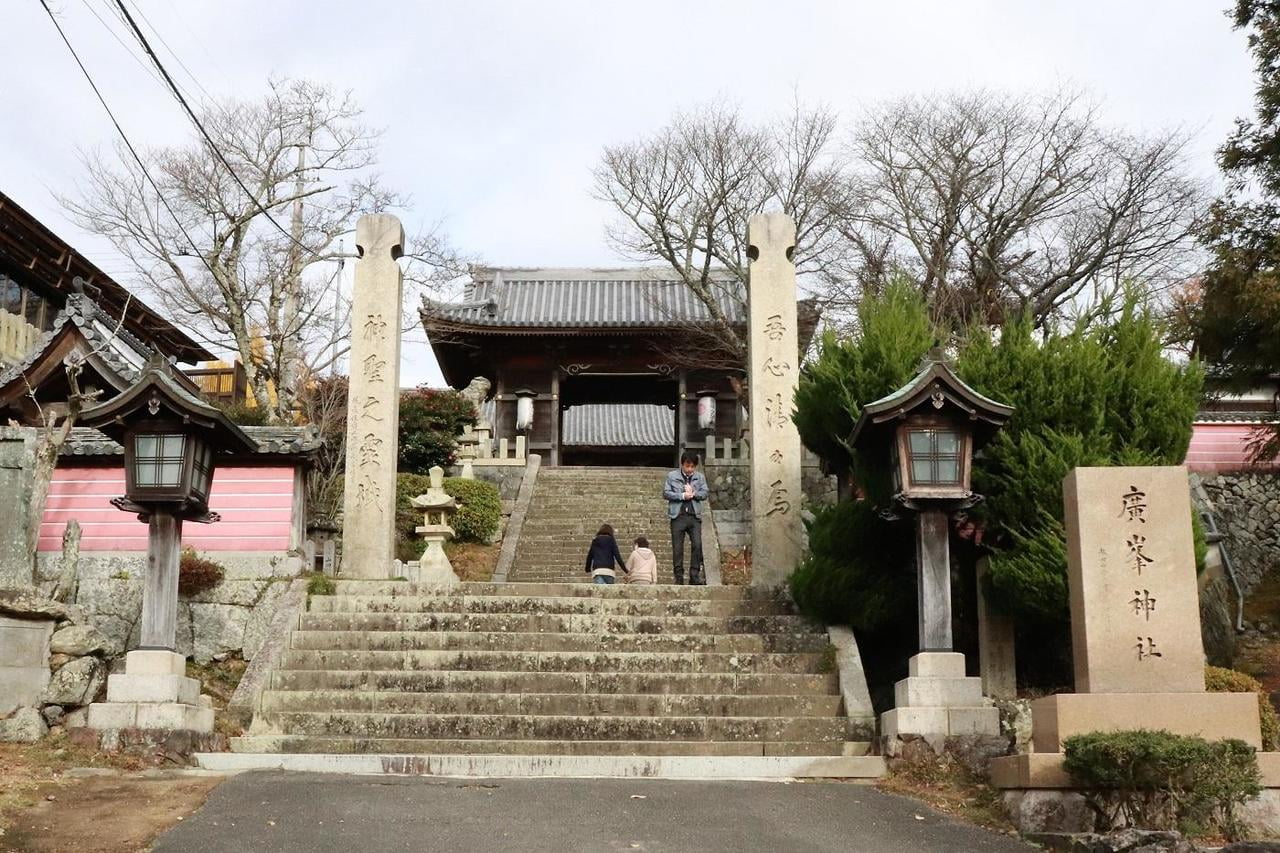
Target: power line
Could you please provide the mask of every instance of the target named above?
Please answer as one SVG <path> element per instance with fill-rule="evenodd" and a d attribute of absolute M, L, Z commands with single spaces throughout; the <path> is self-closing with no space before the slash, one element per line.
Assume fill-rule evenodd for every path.
<path fill-rule="evenodd" d="M 112 37 L 139 66 L 149 76 L 157 82 L 163 84 L 156 72 L 125 43 L 116 32 L 96 11 L 88 0 L 81 0 L 90 13 L 101 23 L 103 27 Z"/>
<path fill-rule="evenodd" d="M 255 206 L 279 232 L 305 252 L 314 256 L 314 251 L 297 240 L 277 222 L 244 183 L 230 163 L 222 153 L 193 110 L 188 103 L 136 23 L 122 0 L 114 0 L 135 36 L 169 86 L 171 91 L 205 139 L 213 153 L 224 165 L 233 179 L 242 189 L 251 203 Z"/>
<path fill-rule="evenodd" d="M 134 9 L 150 29 L 153 34 L 163 45 L 189 78 L 210 102 L 214 101 L 213 95 L 204 87 L 165 39 L 154 24 L 150 20 L 137 2 L 131 2 Z"/>
<path fill-rule="evenodd" d="M 195 248 L 196 244 L 154 180 L 142 159 L 113 113 L 95 82 L 69 40 L 48 4 L 47 0 L 40 0 L 42 6 L 106 112 L 129 152 L 133 156 L 144 176 L 155 191 L 158 199 L 168 212 L 187 241 L 191 251 L 217 280 L 217 275 L 203 255 Z"/>

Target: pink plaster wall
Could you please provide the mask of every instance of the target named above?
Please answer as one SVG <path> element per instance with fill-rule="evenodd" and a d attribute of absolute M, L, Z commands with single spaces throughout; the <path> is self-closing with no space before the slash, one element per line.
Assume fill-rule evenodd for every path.
<path fill-rule="evenodd" d="M 210 495 L 210 509 L 221 514 L 223 520 L 212 525 L 185 523 L 182 544 L 204 551 L 286 551 L 290 546 L 294 500 L 294 469 L 290 467 L 216 467 Z M 60 467 L 55 471 L 40 531 L 38 551 L 60 551 L 66 522 L 75 517 L 82 527 L 81 551 L 145 551 L 147 546 L 147 526 L 109 504 L 110 499 L 124 494 L 124 467 Z"/>
<path fill-rule="evenodd" d="M 1251 424 L 1237 423 L 1207 422 L 1195 424 L 1185 463 L 1190 470 L 1207 474 L 1226 471 L 1257 470 L 1275 470 L 1280 468 L 1280 463 L 1275 460 L 1267 463 L 1251 463 L 1249 457 L 1249 441 L 1257 427 Z"/>

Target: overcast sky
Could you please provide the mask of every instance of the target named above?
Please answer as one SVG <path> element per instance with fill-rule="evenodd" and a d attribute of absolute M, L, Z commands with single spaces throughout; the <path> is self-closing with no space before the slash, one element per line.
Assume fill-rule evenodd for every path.
<path fill-rule="evenodd" d="M 557 2 L 330 2 L 326 0 L 132 0 L 202 87 L 216 96 L 257 94 L 270 74 L 312 78 L 354 91 L 371 124 L 385 128 L 380 168 L 388 185 L 413 197 L 405 231 L 439 219 L 454 243 L 494 264 L 580 266 L 618 263 L 602 236 L 610 212 L 590 196 L 590 171 L 604 145 L 642 136 L 662 126 L 674 113 L 720 97 L 738 102 L 749 116 L 767 118 L 787 109 L 797 91 L 802 100 L 827 104 L 850 118 L 868 103 L 903 94 L 975 86 L 1033 92 L 1066 84 L 1085 88 L 1100 100 L 1108 121 L 1137 130 L 1180 127 L 1194 133 L 1193 169 L 1214 178 L 1213 154 L 1236 118 L 1250 113 L 1253 82 L 1243 34 L 1231 30 L 1223 0 L 831 0 L 827 2 Z M 80 173 L 76 149 L 113 143 L 115 132 L 37 0 L 0 0 L 0 25 L 5 55 L 0 77 L 0 178 L 1 188 L 123 284 L 130 284 L 127 268 L 110 247 L 69 223 L 52 194 L 74 193 Z M 178 143 L 193 133 L 177 104 L 115 38 L 132 45 L 105 0 L 48 0 L 126 131 L 137 145 Z M 442 382 L 427 346 L 405 346 L 401 384 Z M 169 53 L 161 53 L 183 85 L 196 88 Z"/>

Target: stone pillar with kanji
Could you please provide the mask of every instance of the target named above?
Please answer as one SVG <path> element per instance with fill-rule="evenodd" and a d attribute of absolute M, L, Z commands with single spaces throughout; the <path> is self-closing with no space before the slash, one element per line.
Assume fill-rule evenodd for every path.
<path fill-rule="evenodd" d="M 762 214 L 752 217 L 748 226 L 748 341 L 751 453 L 752 584 L 773 587 L 784 583 L 801 558 L 805 544 L 805 533 L 801 518 L 801 442 L 792 415 L 799 374 L 796 273 L 792 258 L 795 242 L 795 225 L 791 218 L 783 214 Z"/>
<path fill-rule="evenodd" d="M 397 217 L 387 214 L 369 214 L 358 219 L 356 241 L 360 257 L 355 266 L 350 363 L 344 503 L 342 576 L 381 579 L 390 578 L 394 559 L 396 480 L 398 441 L 400 336 L 401 328 L 402 272 L 395 260 L 403 254 L 404 230 Z"/>

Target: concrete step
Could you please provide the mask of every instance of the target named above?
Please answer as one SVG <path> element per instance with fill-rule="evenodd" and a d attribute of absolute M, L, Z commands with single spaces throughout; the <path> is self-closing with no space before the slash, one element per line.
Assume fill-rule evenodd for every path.
<path fill-rule="evenodd" d="M 710 634 L 785 633 L 826 636 L 826 630 L 797 615 L 779 614 L 719 617 L 701 616 L 634 616 L 610 614 L 476 613 L 417 613 L 309 612 L 300 615 L 300 627 L 307 631 L 457 631 L 539 633 L 566 632 L 570 633 L 589 632 L 642 635 L 647 634 Z"/>
<path fill-rule="evenodd" d="M 602 614 L 632 616 L 716 616 L 721 617 L 777 614 L 780 605 L 773 601 L 710 599 L 680 599 L 660 600 L 637 597 L 588 596 L 530 597 L 506 596 L 376 596 L 351 595 L 347 596 L 312 596 L 309 601 L 310 612 L 356 612 L 379 613 L 414 612 L 441 613 L 495 613 Z"/>
<path fill-rule="evenodd" d="M 270 677 L 270 688 L 282 691 L 325 691 L 441 693 L 480 693 L 661 694 L 750 696 L 759 695 L 835 695 L 840 691 L 836 673 L 718 673 L 710 672 L 676 673 L 601 671 L 587 672 L 487 671 L 465 670 L 417 671 L 401 670 L 383 671 L 306 669 L 302 670 L 275 670 Z"/>
<path fill-rule="evenodd" d="M 440 596 L 575 597 L 641 598 L 649 600 L 694 599 L 756 600 L 789 603 L 788 599 L 769 589 L 750 587 L 720 586 L 683 586 L 663 585 L 648 587 L 621 587 L 597 590 L 585 589 L 565 583 L 487 583 L 467 582 L 448 586 L 437 584 L 416 584 L 403 581 L 353 580 L 338 580 L 336 584 L 336 595 L 367 595 Z"/>
<path fill-rule="evenodd" d="M 881 757 L 865 755 L 865 743 L 854 742 L 838 743 L 727 742 L 599 741 L 545 741 L 478 739 L 413 739 L 326 737 L 291 735 L 254 735 L 230 738 L 231 753 L 202 754 L 199 759 L 202 767 L 213 769 L 213 764 L 205 760 L 205 755 L 226 757 L 267 753 L 284 755 L 381 756 L 384 763 L 393 755 L 421 757 L 426 760 L 452 755 L 500 757 L 505 756 L 619 756 L 671 756 L 687 760 L 715 756 L 838 756 L 847 760 L 843 765 L 849 777 L 879 775 L 884 771 Z M 245 760 L 240 769 L 255 767 Z M 382 772 L 375 769 L 349 772 Z M 443 775 L 472 775 L 463 772 Z"/>
<path fill-rule="evenodd" d="M 385 631 L 375 632 L 302 630 L 293 632 L 290 647 L 296 650 L 360 650 L 383 651 L 408 650 L 455 650 L 587 652 L 602 651 L 665 652 L 767 653 L 822 653 L 828 645 L 827 637 L 817 634 L 625 634 L 591 632 L 578 633 L 438 631 Z"/>
<path fill-rule="evenodd" d="M 409 714 L 328 712 L 262 711 L 254 717 L 253 733 L 363 738 L 464 740 L 469 739 L 580 741 L 692 741 L 844 743 L 854 732 L 848 720 L 841 717 L 765 717 L 537 715 L 521 714 Z"/>
<path fill-rule="evenodd" d="M 321 691 L 270 691 L 262 693 L 261 706 L 262 711 L 350 712 L 385 714 L 474 714 L 580 716 L 704 716 L 727 717 L 758 716 L 837 717 L 842 697 L 836 695 L 715 695 L 658 693 L 624 694 L 443 692 L 439 693 L 335 690 Z"/>
<path fill-rule="evenodd" d="M 640 652 L 597 651 L 593 652 L 426 651 L 422 650 L 377 651 L 289 650 L 281 656 L 280 670 L 323 669 L 386 671 L 411 670 L 464 670 L 546 672 L 636 672 L 663 673 L 820 673 L 822 668 L 830 665 L 823 654 Z"/>

